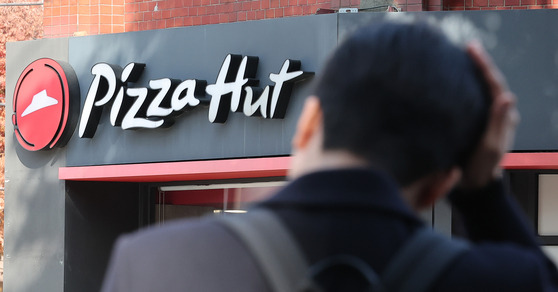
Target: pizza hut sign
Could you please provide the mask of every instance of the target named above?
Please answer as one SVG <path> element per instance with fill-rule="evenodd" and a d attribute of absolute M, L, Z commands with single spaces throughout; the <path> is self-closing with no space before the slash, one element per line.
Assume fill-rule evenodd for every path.
<path fill-rule="evenodd" d="M 285 60 L 278 72 L 269 74 L 269 78 L 273 85 L 258 87 L 260 81 L 255 78 L 259 61 L 258 57 L 228 54 L 224 60 L 214 84 L 209 84 L 204 80 L 193 79 L 181 80 L 166 78 L 150 80 L 147 87 L 135 87 L 130 84 L 138 81 L 145 68 L 145 63 L 130 63 L 123 68 L 105 63 L 98 63 L 92 67 L 91 72 L 94 77 L 87 94 L 79 123 L 79 138 L 92 138 L 96 131 L 103 108 L 110 106 L 110 122 L 113 126 L 125 129 L 152 128 L 167 127 L 173 124 L 175 117 L 186 111 L 202 104 L 209 105 L 208 120 L 212 123 L 225 123 L 230 112 L 243 112 L 247 117 L 256 116 L 273 119 L 284 118 L 294 84 L 311 76 L 312 72 L 301 71 L 301 62 L 297 60 Z"/>

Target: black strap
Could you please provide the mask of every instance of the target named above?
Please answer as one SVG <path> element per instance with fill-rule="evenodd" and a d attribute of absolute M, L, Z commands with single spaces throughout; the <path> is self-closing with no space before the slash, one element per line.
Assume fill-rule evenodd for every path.
<path fill-rule="evenodd" d="M 353 255 L 340 254 L 338 255 L 330 256 L 312 265 L 308 273 L 308 279 L 317 279 L 323 273 L 331 269 L 341 268 L 350 269 L 354 275 L 358 275 L 364 280 L 367 285 L 366 291 L 377 292 L 387 292 L 383 284 L 377 273 L 362 259 Z M 320 291 L 320 288 L 317 284 L 319 283 L 314 283 L 308 291 Z"/>
<path fill-rule="evenodd" d="M 437 233 L 430 228 L 426 227 L 418 230 L 397 254 L 392 260 L 382 275 L 382 280 L 388 291 L 409 292 L 416 292 L 427 291 L 457 257 L 465 252 L 468 248 L 468 244 L 464 241 L 456 239 L 452 240 L 443 235 Z"/>

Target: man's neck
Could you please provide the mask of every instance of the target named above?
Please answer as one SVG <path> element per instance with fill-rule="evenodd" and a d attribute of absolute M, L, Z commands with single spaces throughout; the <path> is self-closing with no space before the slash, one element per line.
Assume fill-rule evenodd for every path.
<path fill-rule="evenodd" d="M 368 167 L 369 163 L 365 160 L 345 151 L 339 150 L 327 150 L 316 153 L 315 151 L 313 157 L 304 157 L 307 159 L 299 160 L 294 163 L 290 171 L 289 178 L 294 179 L 306 174 L 323 170 L 337 169 L 358 168 Z M 300 157 L 296 157 L 296 153 L 292 160 L 302 159 Z"/>
<path fill-rule="evenodd" d="M 360 168 L 374 167 L 369 162 L 346 151 L 340 150 L 321 150 L 302 153 L 294 153 L 293 155 L 292 166 L 289 172 L 289 179 L 293 180 L 304 175 L 318 171 L 337 169 Z M 409 186 L 400 188 L 402 198 L 411 208 L 418 212 L 420 211 L 419 203 L 417 200 L 417 194 L 423 189 L 423 185 L 419 182 L 418 182 Z"/>

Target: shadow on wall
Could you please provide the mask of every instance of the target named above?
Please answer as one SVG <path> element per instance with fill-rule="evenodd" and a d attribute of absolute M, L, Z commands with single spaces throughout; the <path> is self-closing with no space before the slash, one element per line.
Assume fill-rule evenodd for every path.
<path fill-rule="evenodd" d="M 143 208 L 148 206 L 148 195 L 145 186 L 137 183 L 88 182 L 66 181 L 65 220 L 65 246 L 64 287 L 65 291 L 95 292 L 100 290 L 113 245 L 119 235 L 133 231 L 139 228 L 143 221 L 148 220 L 147 211 Z"/>
<path fill-rule="evenodd" d="M 6 234 L 5 264 L 7 268 L 5 278 L 10 279 L 10 290 L 17 291 L 59 291 L 64 282 L 52 279 L 63 279 L 64 249 L 63 241 L 64 207 L 64 192 L 63 183 L 57 179 L 57 167 L 42 167 L 29 171 L 21 167 L 10 168 L 10 172 L 17 172 L 17 177 L 13 177 L 6 185 L 6 204 L 10 207 L 5 210 L 6 218 L 5 226 Z M 20 280 L 23 272 L 25 276 L 25 281 Z M 10 176 L 6 176 L 9 181 Z"/>

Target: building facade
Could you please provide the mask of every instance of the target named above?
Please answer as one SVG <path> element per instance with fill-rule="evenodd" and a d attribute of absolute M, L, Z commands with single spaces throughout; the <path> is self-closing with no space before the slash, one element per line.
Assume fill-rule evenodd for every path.
<path fill-rule="evenodd" d="M 159 1 L 139 0 L 45 0 L 44 5 L 44 37 L 48 38 L 109 33 L 115 33 L 200 25 L 237 22 L 319 14 L 324 13 L 338 12 L 341 8 L 354 8 L 361 12 L 380 11 L 449 11 L 547 9 L 558 8 L 558 3 L 554 0 L 242 0 L 238 1 L 230 0 L 163 0 Z"/>
<path fill-rule="evenodd" d="M 454 34 L 481 39 L 504 72 L 519 98 L 519 108 L 523 116 L 513 151 L 504 160 L 510 185 L 550 253 L 558 243 L 558 230 L 554 214 L 558 204 L 555 193 L 558 169 L 558 117 L 554 105 L 558 105 L 558 35 L 552 29 L 558 18 L 554 10 L 516 11 L 365 13 L 372 10 L 419 11 L 551 8 L 555 4 L 530 1 L 408 1 L 404 3 L 294 0 L 241 1 L 177 0 L 149 1 L 61 0 L 44 3 L 44 40 L 9 43 L 7 49 L 6 99 L 6 165 L 5 290 L 10 291 L 95 291 L 99 289 L 114 240 L 120 235 L 177 218 L 243 212 L 250 203 L 266 197 L 284 182 L 289 163 L 290 141 L 303 100 L 309 93 L 312 80 L 338 42 L 360 24 L 385 18 L 429 17 Z M 423 216 L 443 233 L 456 233 L 458 223 L 447 206 L 439 204 Z M 220 86 L 226 83 L 253 93 L 251 100 L 237 98 Z M 250 78 L 259 81 L 248 83 L 220 76 L 237 76 L 242 68 L 250 68 Z M 31 107 L 34 98 L 43 100 L 42 107 Z M 52 80 L 45 85 L 37 80 Z"/>

